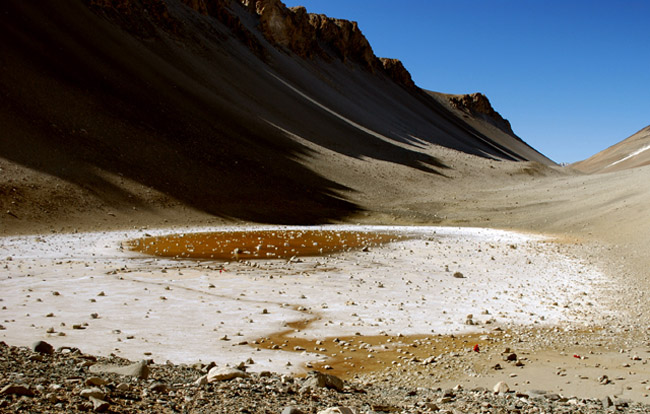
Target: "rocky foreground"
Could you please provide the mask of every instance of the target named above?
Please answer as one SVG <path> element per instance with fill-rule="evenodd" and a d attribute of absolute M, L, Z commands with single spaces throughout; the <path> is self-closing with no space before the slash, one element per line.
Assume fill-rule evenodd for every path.
<path fill-rule="evenodd" d="M 10 346 L 0 341 L 0 412 L 39 412 L 60 413 L 83 412 L 146 413 L 276 413 L 281 414 L 318 413 L 381 413 L 385 412 L 424 413 L 430 412 L 451 413 L 479 412 L 484 413 L 568 413 L 618 412 L 650 413 L 650 406 L 606 397 L 602 400 L 570 398 L 538 390 L 523 393 L 511 391 L 506 383 L 500 382 L 490 390 L 480 388 L 468 390 L 458 386 L 453 389 L 399 387 L 370 383 L 345 382 L 334 376 L 314 371 L 302 378 L 266 372 L 248 374 L 246 367 L 255 363 L 252 358 L 236 367 L 227 367 L 210 364 L 178 365 L 148 361 L 133 362 L 117 357 L 106 358 L 89 355 L 76 348 L 65 347 L 55 350 L 46 342 L 38 341 L 31 348 Z"/>

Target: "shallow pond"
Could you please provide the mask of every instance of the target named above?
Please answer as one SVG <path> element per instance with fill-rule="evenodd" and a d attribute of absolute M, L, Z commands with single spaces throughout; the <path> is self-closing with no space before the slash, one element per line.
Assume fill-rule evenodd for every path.
<path fill-rule="evenodd" d="M 166 257 L 220 260 L 285 259 L 302 256 L 318 256 L 357 249 L 360 250 L 394 241 L 405 240 L 407 236 L 394 233 L 363 231 L 325 230 L 252 230 L 250 231 L 234 231 L 176 234 L 146 237 L 130 241 L 129 245 L 132 250 L 151 255 Z"/>

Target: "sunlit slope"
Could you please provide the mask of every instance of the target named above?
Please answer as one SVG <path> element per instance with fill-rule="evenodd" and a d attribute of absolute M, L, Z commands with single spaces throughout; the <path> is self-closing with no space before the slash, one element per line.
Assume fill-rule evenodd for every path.
<path fill-rule="evenodd" d="M 600 152 L 585 160 L 572 164 L 572 167 L 583 172 L 592 173 L 618 171 L 626 169 L 638 167 L 650 164 L 650 126 L 648 126 L 622 141 Z"/>

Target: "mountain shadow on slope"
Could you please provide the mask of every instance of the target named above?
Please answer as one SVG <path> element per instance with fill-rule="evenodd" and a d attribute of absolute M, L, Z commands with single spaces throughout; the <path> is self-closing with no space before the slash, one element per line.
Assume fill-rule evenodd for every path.
<path fill-rule="evenodd" d="M 28 167 L 66 180 L 92 191 L 106 202 L 145 207 L 132 194 L 102 178 L 105 173 L 121 176 L 156 189 L 200 210 L 219 216 L 262 222 L 287 223 L 315 223 L 336 220 L 357 211 L 357 206 L 345 200 L 341 192 L 347 189 L 318 175 L 298 162 L 310 151 L 263 121 L 251 119 L 246 110 L 218 95 L 169 63 L 177 52 L 163 44 L 153 44 L 158 54 L 91 13 L 79 2 L 33 4 L 16 1 L 3 3 L 0 17 L 1 53 L 5 62 L 2 71 L 0 113 L 4 130 L 0 142 L 0 156 Z"/>
<path fill-rule="evenodd" d="M 54 4 L 11 0 L 0 4 L 0 54 L 2 58 L 0 85 L 0 120 L 4 128 L 0 140 L 0 157 L 66 180 L 101 198 L 108 205 L 149 207 L 136 196 L 105 177 L 119 176 L 167 194 L 189 206 L 216 216 L 262 222 L 287 223 L 319 223 L 339 220 L 359 211 L 359 207 L 345 198 L 354 190 L 321 176 L 309 167 L 310 160 L 327 151 L 359 159 L 369 158 L 407 166 L 443 177 L 448 166 L 425 151 L 431 145 L 441 145 L 480 156 L 506 160 L 547 159 L 506 133 L 482 132 L 411 83 L 409 73 L 393 60 L 378 60 L 354 23 L 287 10 L 279 0 L 257 1 L 257 10 L 233 0 L 67 0 Z M 306 43 L 320 52 L 301 55 L 303 40 L 294 38 L 285 45 L 281 36 L 263 30 L 279 27 L 282 34 L 291 22 L 315 36 Z M 316 33 L 306 21 L 319 23 Z M 264 26 L 267 20 L 279 24 Z M 270 13 L 279 13 L 279 22 Z"/>

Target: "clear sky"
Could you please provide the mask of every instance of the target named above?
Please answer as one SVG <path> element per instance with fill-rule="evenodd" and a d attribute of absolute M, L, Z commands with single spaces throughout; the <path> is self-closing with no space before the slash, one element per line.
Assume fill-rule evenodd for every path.
<path fill-rule="evenodd" d="M 515 132 L 533 147 L 557 162 L 574 162 L 588 157 L 626 138 L 650 123 L 650 0 L 625 1 L 571 0 L 283 0 L 287 6 L 303 5 L 311 12 L 357 21 L 378 57 L 400 58 L 419 87 L 446 93 L 484 92 L 498 112 L 510 121 Z"/>

